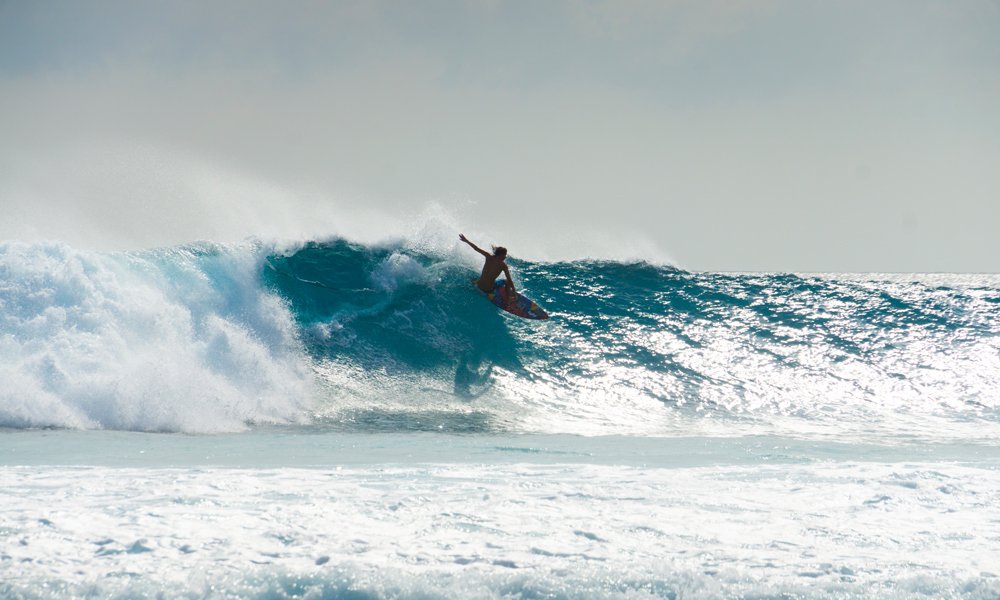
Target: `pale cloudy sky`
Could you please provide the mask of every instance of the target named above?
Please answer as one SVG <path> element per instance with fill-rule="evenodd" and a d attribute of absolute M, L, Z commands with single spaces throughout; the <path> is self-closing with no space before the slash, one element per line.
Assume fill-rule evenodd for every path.
<path fill-rule="evenodd" d="M 526 1 L 467 1 L 213 2 L 0 0 L 0 239 L 60 239 L 85 248 L 135 248 L 204 239 L 238 240 L 248 236 L 302 238 L 339 234 L 369 241 L 428 228 L 463 230 L 483 242 L 505 243 L 514 255 L 544 260 L 584 257 L 645 258 L 699 270 L 854 271 L 1000 271 L 1000 2 L 994 0 Z"/>

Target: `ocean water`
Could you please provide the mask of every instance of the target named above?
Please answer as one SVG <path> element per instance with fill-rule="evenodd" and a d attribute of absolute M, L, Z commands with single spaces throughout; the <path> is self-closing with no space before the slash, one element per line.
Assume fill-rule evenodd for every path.
<path fill-rule="evenodd" d="M 511 262 L 520 290 L 544 306 L 553 318 L 535 323 L 501 313 L 470 286 L 476 258 L 449 237 L 448 242 L 400 241 L 368 246 L 340 239 L 294 244 L 196 244 L 136 252 L 93 253 L 58 243 L 0 243 L 0 598 L 1000 598 L 1000 275 L 819 275 L 692 273 L 639 261 Z"/>

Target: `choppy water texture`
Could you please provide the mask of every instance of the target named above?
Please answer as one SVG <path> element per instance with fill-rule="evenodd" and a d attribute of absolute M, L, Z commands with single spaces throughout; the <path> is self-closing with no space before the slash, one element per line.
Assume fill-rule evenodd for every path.
<path fill-rule="evenodd" d="M 511 262 L 520 290 L 547 308 L 553 318 L 533 323 L 500 312 L 468 283 L 479 265 L 466 248 L 449 243 L 393 243 L 371 247 L 339 239 L 288 246 L 201 244 L 131 253 L 91 254 L 57 243 L 0 245 L 0 442 L 0 596 L 337 597 L 701 598 L 718 597 L 1000 597 L 999 570 L 990 560 L 1000 542 L 1000 275 L 816 275 L 691 273 L 652 264 L 584 260 L 558 263 Z"/>

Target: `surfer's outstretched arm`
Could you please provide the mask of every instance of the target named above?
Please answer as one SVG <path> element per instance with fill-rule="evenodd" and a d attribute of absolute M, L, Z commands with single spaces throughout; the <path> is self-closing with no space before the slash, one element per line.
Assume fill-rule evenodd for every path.
<path fill-rule="evenodd" d="M 459 239 L 464 242 L 470 246 L 476 251 L 484 256 L 489 257 L 492 255 L 480 248 L 473 243 L 464 236 L 461 232 L 459 235 Z"/>

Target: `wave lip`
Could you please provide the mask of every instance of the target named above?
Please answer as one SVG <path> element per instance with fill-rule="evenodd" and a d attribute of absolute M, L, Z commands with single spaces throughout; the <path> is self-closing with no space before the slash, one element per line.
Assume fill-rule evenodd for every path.
<path fill-rule="evenodd" d="M 0 425 L 14 428 L 41 427 L 96 428 L 150 431 L 216 432 L 243 429 L 248 422 L 286 422 L 302 420 L 309 379 L 293 322 L 282 300 L 259 285 L 256 251 L 206 244 L 123 254 L 84 253 L 59 243 L 0 243 L 0 378 L 7 382 L 0 391 Z"/>

